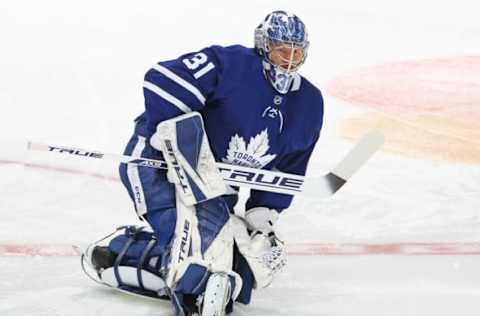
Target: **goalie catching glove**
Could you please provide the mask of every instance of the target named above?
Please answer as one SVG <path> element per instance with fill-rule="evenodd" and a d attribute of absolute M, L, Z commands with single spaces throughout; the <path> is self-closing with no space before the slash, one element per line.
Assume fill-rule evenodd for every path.
<path fill-rule="evenodd" d="M 271 284 L 276 275 L 285 267 L 287 262 L 284 244 L 276 235 L 274 231 L 274 227 L 279 215 L 276 210 L 263 207 L 256 207 L 247 211 L 245 215 L 245 221 L 236 216 L 231 217 L 235 233 L 235 240 L 240 251 L 247 261 L 255 277 L 255 288 L 264 288 Z"/>

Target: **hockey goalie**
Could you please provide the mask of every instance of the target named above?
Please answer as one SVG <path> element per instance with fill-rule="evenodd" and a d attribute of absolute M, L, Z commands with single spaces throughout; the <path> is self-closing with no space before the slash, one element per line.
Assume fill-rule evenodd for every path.
<path fill-rule="evenodd" d="M 133 202 L 138 216 L 146 222 L 146 227 L 130 226 L 120 227 L 108 237 L 89 246 L 81 261 L 99 282 L 129 293 L 170 300 L 177 315 L 201 315 L 208 316 L 230 314 L 237 303 L 249 304 L 252 299 L 252 291 L 267 287 L 286 264 L 285 250 L 275 231 L 275 224 L 280 214 L 291 205 L 291 195 L 252 190 L 246 203 L 244 216 L 236 216 L 233 210 L 238 200 L 237 189 L 225 185 L 214 162 L 221 162 L 304 175 L 308 161 L 319 136 L 323 118 L 323 98 L 318 89 L 297 72 L 306 59 L 309 44 L 305 25 L 296 15 L 282 11 L 273 11 L 255 28 L 255 48 L 248 48 L 238 45 L 226 47 L 214 46 L 154 65 L 146 74 L 144 84 L 145 110 L 135 121 L 135 130 L 125 150 L 126 155 L 166 160 L 168 171 L 129 164 L 120 165 L 120 176 Z"/>

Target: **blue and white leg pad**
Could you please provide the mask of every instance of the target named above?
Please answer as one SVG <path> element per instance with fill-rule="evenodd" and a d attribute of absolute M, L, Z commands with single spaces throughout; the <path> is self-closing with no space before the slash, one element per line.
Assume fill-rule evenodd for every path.
<path fill-rule="evenodd" d="M 86 274 L 97 282 L 125 292 L 156 298 L 165 298 L 169 296 L 169 292 L 164 280 L 164 270 L 167 264 L 168 258 L 168 252 L 164 247 L 160 247 L 152 232 L 143 227 L 131 226 L 118 227 L 115 232 L 106 237 L 101 240 L 90 245 L 82 256 L 82 266 Z M 115 255 L 115 260 L 112 266 L 98 270 L 93 267 L 92 258 L 92 252 L 96 246 L 108 246 L 109 250 Z M 110 236 L 112 240 L 107 240 Z"/>
<path fill-rule="evenodd" d="M 170 250 L 170 262 L 165 280 L 168 288 L 192 291 L 192 287 L 200 286 L 204 291 L 206 273 L 224 273 L 231 277 L 232 298 L 235 299 L 239 293 L 242 286 L 242 281 L 240 276 L 232 270 L 233 262 L 233 234 L 230 224 L 230 214 L 227 206 L 221 198 L 212 199 L 193 206 L 186 206 L 177 196 L 176 219 L 176 227 Z"/>
<path fill-rule="evenodd" d="M 197 112 L 193 112 L 161 122 L 157 125 L 156 133 L 153 134 L 150 140 L 151 145 L 155 148 L 161 150 L 168 165 L 168 175 L 171 182 L 175 183 L 177 195 L 181 198 L 185 205 L 190 206 L 209 199 L 225 194 L 227 190 L 226 186 L 220 173 L 216 166 L 214 157 L 210 148 L 201 115 Z"/>
<path fill-rule="evenodd" d="M 205 261 L 200 257 L 194 257 L 190 256 L 184 259 L 180 265 L 172 267 L 171 249 L 167 247 L 160 247 L 153 233 L 144 227 L 128 226 L 117 230 L 118 234 L 108 242 L 108 247 L 117 256 L 114 265 L 99 272 L 99 282 L 127 293 L 157 298 L 169 298 L 178 311 L 177 315 L 181 315 L 179 308 L 184 308 L 182 294 L 200 295 L 204 293 L 211 275 L 218 272 L 228 277 L 229 283 L 228 287 L 232 292 L 231 298 L 236 299 L 242 287 L 242 280 L 238 274 L 214 263 Z M 167 285 L 168 275 L 173 278 L 172 283 Z"/>

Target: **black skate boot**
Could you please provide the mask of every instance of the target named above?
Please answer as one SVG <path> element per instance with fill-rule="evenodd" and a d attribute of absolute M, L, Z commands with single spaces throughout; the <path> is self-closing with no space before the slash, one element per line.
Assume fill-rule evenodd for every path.
<path fill-rule="evenodd" d="M 92 251 L 91 254 L 91 263 L 95 270 L 99 273 L 105 269 L 113 266 L 115 262 L 117 255 L 110 250 L 109 247 L 105 246 L 95 246 Z"/>

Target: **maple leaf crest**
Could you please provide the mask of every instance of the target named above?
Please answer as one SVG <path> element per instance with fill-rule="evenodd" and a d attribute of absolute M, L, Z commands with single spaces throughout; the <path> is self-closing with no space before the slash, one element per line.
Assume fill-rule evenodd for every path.
<path fill-rule="evenodd" d="M 262 168 L 274 159 L 277 155 L 267 153 L 269 149 L 269 141 L 267 128 L 255 136 L 250 138 L 248 145 L 247 146 L 244 139 L 237 134 L 232 137 L 229 143 L 229 147 L 227 151 L 227 157 L 222 159 L 223 162 L 234 164 L 258 168 Z"/>
<path fill-rule="evenodd" d="M 246 152 L 246 145 L 244 140 L 243 137 L 239 137 L 237 133 L 235 135 L 231 137 L 231 139 L 229 143 L 229 147 L 227 151 L 227 157 L 222 159 L 225 162 L 233 162 L 235 159 L 235 153 L 238 152 Z"/>

